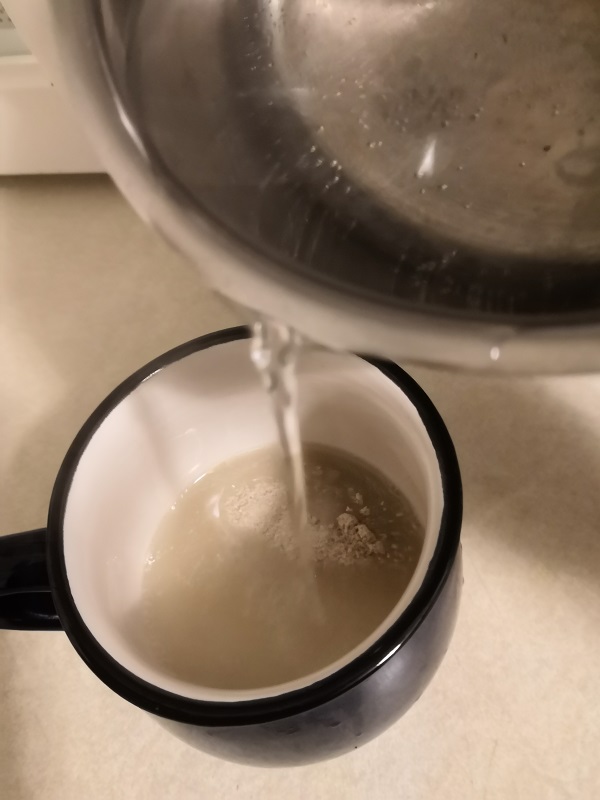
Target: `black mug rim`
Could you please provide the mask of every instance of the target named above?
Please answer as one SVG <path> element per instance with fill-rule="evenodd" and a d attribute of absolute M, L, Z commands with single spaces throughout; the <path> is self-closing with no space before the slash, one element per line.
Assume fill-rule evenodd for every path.
<path fill-rule="evenodd" d="M 92 437 L 111 411 L 151 375 L 199 351 L 250 337 L 249 329 L 245 325 L 210 333 L 169 350 L 136 371 L 116 387 L 91 414 L 69 447 L 56 478 L 49 507 L 47 552 L 50 583 L 53 597 L 61 623 L 70 641 L 87 666 L 110 688 L 125 699 L 148 712 L 179 722 L 205 726 L 227 726 L 257 724 L 283 718 L 312 709 L 342 694 L 364 680 L 381 666 L 393 652 L 406 643 L 420 626 L 433 606 L 447 579 L 458 551 L 462 518 L 462 490 L 460 473 L 454 446 L 441 416 L 422 388 L 403 369 L 391 362 L 366 356 L 359 356 L 378 369 L 399 388 L 412 403 L 425 427 L 437 457 L 443 491 L 443 509 L 436 546 L 424 579 L 409 605 L 376 642 L 343 667 L 317 682 L 280 695 L 249 700 L 209 701 L 186 698 L 158 687 L 140 678 L 118 663 L 97 641 L 80 616 L 70 590 L 64 555 L 63 525 L 68 495 L 78 462 Z"/>

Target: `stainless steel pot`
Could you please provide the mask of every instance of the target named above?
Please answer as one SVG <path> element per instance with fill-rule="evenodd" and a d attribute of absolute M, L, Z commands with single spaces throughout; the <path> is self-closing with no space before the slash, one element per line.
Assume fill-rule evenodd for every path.
<path fill-rule="evenodd" d="M 315 340 L 337 347 L 464 368 L 549 372 L 594 370 L 600 365 L 600 8 L 595 0 L 501 0 L 494 4 L 476 0 L 132 0 L 61 0 L 50 7 L 77 102 L 117 184 L 142 215 L 184 252 L 218 291 L 246 306 L 285 320 Z"/>

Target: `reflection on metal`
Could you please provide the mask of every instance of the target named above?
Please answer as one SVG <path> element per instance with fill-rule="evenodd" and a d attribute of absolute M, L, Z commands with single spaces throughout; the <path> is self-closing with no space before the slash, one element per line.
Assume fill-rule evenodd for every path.
<path fill-rule="evenodd" d="M 434 174 L 436 145 L 436 139 L 432 139 L 426 146 L 424 152 L 422 160 L 417 171 L 417 176 L 421 178 L 427 176 L 431 176 Z"/>

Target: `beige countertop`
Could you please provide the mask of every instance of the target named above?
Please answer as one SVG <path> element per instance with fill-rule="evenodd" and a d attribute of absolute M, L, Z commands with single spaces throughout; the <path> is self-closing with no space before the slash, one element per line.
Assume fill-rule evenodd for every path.
<path fill-rule="evenodd" d="M 265 770 L 232 765 L 199 753 L 169 736 L 151 718 L 110 692 L 85 666 L 61 633 L 0 632 L 0 797 L 4 800 L 79 800 L 83 798 L 245 798 L 409 800 L 497 800 L 591 800 L 600 796 L 600 377 L 585 377 L 510 381 L 421 370 L 411 370 L 437 404 L 456 443 L 465 486 L 464 557 L 465 584 L 460 619 L 450 651 L 430 687 L 409 713 L 383 736 L 352 754 L 323 764 L 290 770 Z M 194 272 L 139 222 L 105 178 L 6 180 L 0 183 L 0 534 L 43 525 L 53 479 L 67 447 L 83 421 L 110 389 L 138 366 L 179 342 L 235 322 L 235 315 L 208 292 Z"/>

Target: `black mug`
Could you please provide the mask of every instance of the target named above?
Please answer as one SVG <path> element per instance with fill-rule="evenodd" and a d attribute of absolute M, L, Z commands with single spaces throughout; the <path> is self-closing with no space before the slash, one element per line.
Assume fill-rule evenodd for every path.
<path fill-rule="evenodd" d="M 418 699 L 440 664 L 448 646 L 456 619 L 462 582 L 460 548 L 462 501 L 460 474 L 452 442 L 440 416 L 422 389 L 400 367 L 385 361 L 313 350 L 302 359 L 298 377 L 303 438 L 314 443 L 340 446 L 372 464 L 398 485 L 411 503 L 424 527 L 422 550 L 410 583 L 385 621 L 345 658 L 316 673 L 281 686 L 240 691 L 219 690 L 185 683 L 144 660 L 130 642 L 123 621 L 139 597 L 146 551 L 162 515 L 184 488 L 217 463 L 273 442 L 273 422 L 261 386 L 248 358 L 247 328 L 235 328 L 208 335 L 176 348 L 138 370 L 103 401 L 77 435 L 62 464 L 51 497 L 47 529 L 0 537 L 0 628 L 63 630 L 90 669 L 115 692 L 153 715 L 172 733 L 202 750 L 234 761 L 264 765 L 293 765 L 323 760 L 357 748 L 390 726 Z"/>

